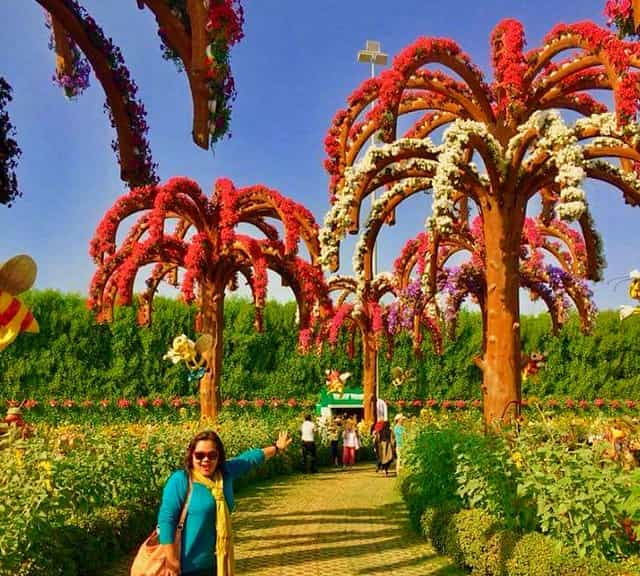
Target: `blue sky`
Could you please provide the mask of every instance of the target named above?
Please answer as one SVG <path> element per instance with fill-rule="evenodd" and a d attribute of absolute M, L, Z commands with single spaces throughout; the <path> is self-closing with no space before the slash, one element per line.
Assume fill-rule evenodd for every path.
<path fill-rule="evenodd" d="M 245 1 L 245 39 L 233 49 L 232 62 L 238 93 L 232 116 L 232 138 L 219 142 L 214 153 L 199 149 L 191 141 L 191 103 L 186 78 L 161 57 L 155 22 L 150 11 L 139 11 L 134 0 L 84 0 L 83 4 L 122 51 L 148 113 L 151 147 L 162 180 L 181 174 L 195 179 L 208 194 L 216 177 L 227 176 L 240 186 L 261 182 L 306 205 L 321 223 L 328 206 L 327 176 L 322 165 L 324 136 L 336 111 L 344 105 L 348 96 L 370 73 L 369 66 L 356 63 L 356 54 L 368 38 L 379 40 L 390 58 L 421 35 L 453 37 L 491 79 L 488 63 L 490 30 L 504 17 L 516 17 L 524 23 L 529 47 L 536 46 L 555 23 L 591 19 L 603 24 L 602 0 L 461 0 L 454 2 L 427 0 L 364 1 L 356 0 L 323 0 L 313 3 L 297 0 Z M 4 23 L 0 44 L 0 72 L 14 88 L 14 102 L 8 108 L 23 152 L 17 176 L 24 195 L 9 209 L 0 205 L 0 227 L 3 237 L 0 261 L 22 251 L 31 254 L 40 265 L 36 288 L 52 288 L 86 294 L 94 269 L 87 248 L 100 217 L 124 191 L 110 143 L 114 135 L 103 108 L 104 94 L 92 76 L 92 87 L 75 101 L 68 101 L 50 79 L 54 70 L 54 55 L 47 47 L 48 32 L 44 26 L 41 7 L 34 1 L 15 0 L 0 3 L 0 22 Z M 626 275 L 633 268 L 640 268 L 640 240 L 637 235 L 640 211 L 625 206 L 618 191 L 604 186 L 588 186 L 589 202 L 603 238 L 608 265 L 605 280 Z M 424 196 L 399 213 L 399 225 L 382 233 L 380 268 L 388 268 L 406 239 L 417 233 L 430 208 Z M 614 290 L 612 282 L 595 285 L 596 301 L 600 308 L 613 308 L 629 302 L 625 283 Z M 343 250 L 343 272 L 349 273 L 351 241 Z M 271 296 L 288 300 L 289 294 L 274 284 Z M 534 312 L 540 308 L 524 304 L 523 311 Z"/>

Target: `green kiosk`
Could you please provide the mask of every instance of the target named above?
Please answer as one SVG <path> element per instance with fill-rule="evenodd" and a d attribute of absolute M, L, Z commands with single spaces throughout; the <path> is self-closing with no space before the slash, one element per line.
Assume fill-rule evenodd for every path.
<path fill-rule="evenodd" d="M 345 387 L 342 394 L 332 393 L 328 392 L 325 386 L 321 391 L 319 402 L 316 405 L 316 414 L 320 416 L 332 417 L 345 414 L 349 416 L 358 415 L 358 420 L 362 420 L 364 414 L 363 399 L 363 392 L 362 388 L 347 388 Z"/>

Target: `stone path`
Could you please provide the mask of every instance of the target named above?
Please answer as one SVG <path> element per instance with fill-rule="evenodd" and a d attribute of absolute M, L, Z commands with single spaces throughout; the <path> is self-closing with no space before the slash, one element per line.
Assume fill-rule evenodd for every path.
<path fill-rule="evenodd" d="M 395 478 L 377 474 L 370 463 L 349 471 L 327 470 L 312 475 L 287 477 L 245 489 L 238 497 L 234 520 L 236 549 L 236 572 L 238 576 L 272 576 L 323 575 L 357 576 L 383 574 L 387 576 L 456 576 L 464 574 L 448 559 L 438 555 L 430 545 L 411 530 L 403 503 L 395 487 Z M 126 576 L 126 566 L 120 566 L 118 570 L 109 573 L 115 576 Z"/>

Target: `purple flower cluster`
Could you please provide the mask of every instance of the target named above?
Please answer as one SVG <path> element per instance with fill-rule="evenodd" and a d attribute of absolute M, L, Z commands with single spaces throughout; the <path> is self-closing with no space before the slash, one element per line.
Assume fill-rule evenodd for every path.
<path fill-rule="evenodd" d="M 146 121 L 146 112 L 141 102 L 136 99 L 137 93 L 137 87 L 125 65 L 122 55 L 118 47 L 114 45 L 111 39 L 106 38 L 102 30 L 86 10 L 75 0 L 63 0 L 66 7 L 73 13 L 85 30 L 88 38 L 95 48 L 102 53 L 110 68 L 115 85 L 117 86 L 126 105 L 128 125 L 131 131 L 136 159 L 136 164 L 126 176 L 128 181 L 131 185 L 139 185 L 143 183 L 154 183 L 158 181 L 147 138 L 148 128 Z M 74 79 L 63 81 L 63 85 L 65 89 L 79 86 L 86 80 L 88 84 L 88 69 L 78 64 Z M 104 104 L 113 127 L 118 128 L 108 101 Z M 117 141 L 112 141 L 112 147 L 118 154 L 119 148 Z M 69 85 L 65 86 L 66 81 Z"/>
<path fill-rule="evenodd" d="M 10 85 L 6 82 L 4 78 L 0 77 L 0 204 L 5 204 L 10 206 L 12 201 L 21 195 L 17 186 L 17 178 L 15 174 L 15 169 L 17 166 L 17 160 L 22 153 L 16 141 L 11 137 L 15 134 L 15 130 L 10 121 L 9 116 L 5 109 L 6 105 L 12 100 L 12 90 Z"/>

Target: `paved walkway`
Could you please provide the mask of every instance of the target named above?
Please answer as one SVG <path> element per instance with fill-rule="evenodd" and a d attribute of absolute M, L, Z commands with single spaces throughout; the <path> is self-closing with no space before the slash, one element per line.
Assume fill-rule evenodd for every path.
<path fill-rule="evenodd" d="M 287 477 L 245 489 L 238 497 L 234 521 L 236 548 L 236 571 L 238 576 L 275 576 L 320 575 L 361 576 L 381 574 L 388 576 L 456 576 L 464 574 L 446 558 L 438 555 L 433 548 L 411 530 L 405 509 L 395 486 L 395 478 L 377 474 L 370 463 L 346 472 L 329 470 L 306 476 Z M 111 574 L 124 576 L 127 572 L 121 569 Z"/>

